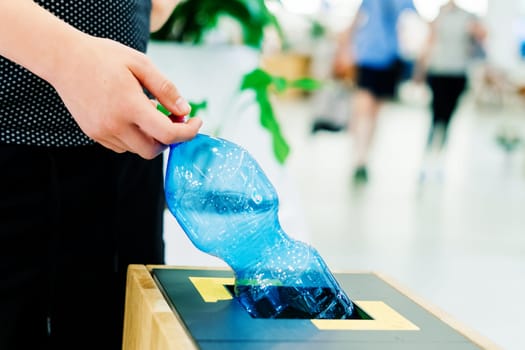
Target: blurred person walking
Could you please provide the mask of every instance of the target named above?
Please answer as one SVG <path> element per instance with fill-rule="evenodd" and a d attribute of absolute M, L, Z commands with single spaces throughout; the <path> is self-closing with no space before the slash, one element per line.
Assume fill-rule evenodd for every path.
<path fill-rule="evenodd" d="M 454 0 L 450 0 L 440 8 L 439 14 L 430 24 L 430 31 L 427 44 L 417 65 L 415 71 L 414 80 L 421 82 L 426 81 L 432 93 L 431 108 L 431 124 L 429 129 L 423 166 L 420 176 L 420 181 L 424 181 L 429 176 L 431 171 L 440 178 L 442 174 L 441 166 L 443 150 L 446 144 L 451 120 L 457 108 L 461 97 L 467 88 L 468 78 L 468 71 L 474 58 L 483 57 L 484 53 L 483 44 L 487 34 L 485 29 L 479 18 L 457 6 Z M 431 169 L 432 165 L 436 169 Z"/>
<path fill-rule="evenodd" d="M 353 95 L 352 106 L 352 115 L 349 129 L 353 139 L 353 154 L 354 170 L 353 179 L 356 184 L 368 182 L 368 159 L 381 106 L 385 100 L 392 99 L 396 94 L 396 87 L 402 72 L 402 63 L 399 44 L 397 27 L 400 16 L 406 10 L 416 10 L 412 0 L 363 0 L 351 24 L 340 36 L 334 63 L 334 69 L 335 73 L 348 71 L 349 67 L 355 66 L 356 72 L 356 90 Z"/>

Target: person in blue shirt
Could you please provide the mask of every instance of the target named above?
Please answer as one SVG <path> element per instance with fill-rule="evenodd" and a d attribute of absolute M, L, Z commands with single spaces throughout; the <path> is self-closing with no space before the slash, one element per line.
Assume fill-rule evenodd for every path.
<path fill-rule="evenodd" d="M 352 134 L 353 143 L 354 171 L 353 179 L 358 183 L 366 182 L 368 178 L 367 166 L 369 153 L 376 127 L 378 115 L 382 102 L 395 96 L 396 92 L 396 86 L 401 74 L 401 64 L 397 25 L 401 14 L 407 10 L 415 10 L 412 0 L 363 0 L 350 26 L 342 34 L 339 41 L 334 63 L 335 74 L 344 74 L 350 67 L 354 67 L 356 71 L 355 85 L 357 89 L 353 97 L 353 108 L 349 130 Z"/>

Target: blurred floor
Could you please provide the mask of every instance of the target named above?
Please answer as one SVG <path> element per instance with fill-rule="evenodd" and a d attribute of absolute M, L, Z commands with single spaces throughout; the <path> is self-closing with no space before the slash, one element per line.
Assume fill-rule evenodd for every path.
<path fill-rule="evenodd" d="M 525 212 L 525 159 L 523 147 L 507 154 L 496 141 L 496 136 L 504 126 L 525 136 L 525 104 L 496 109 L 478 110 L 466 98 L 452 124 L 450 138 L 441 176 L 430 176 L 424 184 L 418 181 L 429 118 L 426 105 L 387 104 L 381 115 L 369 170 L 369 184 L 359 188 L 354 187 L 351 180 L 350 137 L 344 132 L 337 133 L 321 132 L 310 135 L 312 103 L 311 99 L 275 100 L 275 108 L 292 148 L 292 153 L 287 163 L 287 171 L 298 191 L 297 204 L 305 216 L 307 231 L 299 235 L 317 248 L 332 270 L 359 270 L 376 271 L 390 277 L 419 297 L 440 309 L 462 324 L 506 349 L 525 349 Z M 167 263 L 177 265 L 222 266 L 223 262 L 197 251 L 179 230 L 171 215 L 166 214 Z"/>

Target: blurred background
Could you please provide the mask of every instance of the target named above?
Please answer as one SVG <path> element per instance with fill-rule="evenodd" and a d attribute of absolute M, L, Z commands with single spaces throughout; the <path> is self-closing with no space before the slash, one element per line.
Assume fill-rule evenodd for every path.
<path fill-rule="evenodd" d="M 428 133 L 433 124 L 431 104 L 434 96 L 425 79 L 414 79 L 414 70 L 425 51 L 433 22 L 448 0 L 414 0 L 415 13 L 400 17 L 395 34 L 404 69 L 394 97 L 382 102 L 368 155 L 366 180 L 356 183 L 353 154 L 355 136 L 352 131 L 358 86 L 355 71 L 350 69 L 346 75 L 334 74 L 333 63 L 342 31 L 357 17 L 361 0 L 212 1 L 218 6 L 206 6 L 207 1 L 187 0 L 178 5 L 180 13 L 164 31 L 152 36 L 148 53 L 172 79 L 186 97 L 196 105 L 206 106 L 197 112 L 204 120 L 203 132 L 233 140 L 249 150 L 260 163 L 280 194 L 280 222 L 287 233 L 316 247 L 333 271 L 375 271 L 386 275 L 462 324 L 505 349 L 525 349 L 525 162 L 523 142 L 525 135 L 525 0 L 456 0 L 455 5 L 471 14 L 485 28 L 486 36 L 466 69 L 467 84 L 452 115 L 446 140 L 438 153 L 428 149 Z M 170 213 L 166 212 L 167 263 L 171 265 L 224 266 L 223 262 L 205 254 L 193 247 Z M 274 79 L 252 89 L 242 89 L 246 75 L 258 69 Z M 276 151 L 272 146 L 276 138 L 286 143 L 288 152 Z M 275 120 L 279 128 L 270 130 L 261 124 L 263 118 Z M 261 112 L 261 98 L 271 105 L 271 114 Z M 210 9 L 210 13 L 195 13 L 197 8 Z M 302 78 L 308 78 L 320 84 L 307 84 Z M 194 22 L 189 21 L 188 13 L 195 15 Z"/>

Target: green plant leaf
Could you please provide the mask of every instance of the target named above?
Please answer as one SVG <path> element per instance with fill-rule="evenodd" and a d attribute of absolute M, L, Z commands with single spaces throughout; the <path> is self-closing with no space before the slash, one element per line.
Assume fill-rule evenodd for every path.
<path fill-rule="evenodd" d="M 202 101 L 197 103 L 195 102 L 189 102 L 189 103 L 191 107 L 191 111 L 189 115 L 191 117 L 192 117 L 196 116 L 199 111 L 207 108 L 207 101 L 205 100 Z"/>
<path fill-rule="evenodd" d="M 319 81 L 315 79 L 309 78 L 303 78 L 290 82 L 289 87 L 297 88 L 306 91 L 312 91 L 317 90 L 323 86 L 323 84 Z"/>
<path fill-rule="evenodd" d="M 194 44 L 198 44 L 202 43 L 205 33 L 209 30 L 217 26 L 218 20 L 220 16 L 229 16 L 235 20 L 240 24 L 243 35 L 243 44 L 260 49 L 263 40 L 265 27 L 274 26 L 284 43 L 284 34 L 275 17 L 268 9 L 264 0 L 184 0 L 179 3 L 161 28 L 150 36 L 152 40 L 184 42 L 190 42 Z"/>
<path fill-rule="evenodd" d="M 189 102 L 189 103 L 191 107 L 191 111 L 189 115 L 190 118 L 196 116 L 196 115 L 199 110 L 206 109 L 207 107 L 207 102 L 208 101 L 204 100 L 202 101 L 197 103 L 193 102 Z M 168 110 L 168 109 L 158 102 L 156 108 L 165 115 L 168 116 L 172 113 Z"/>
<path fill-rule="evenodd" d="M 245 76 L 241 85 L 241 90 L 251 89 L 255 91 L 256 99 L 260 109 L 260 122 L 262 126 L 270 132 L 272 139 L 272 146 L 274 154 L 279 163 L 283 164 L 288 156 L 290 151 L 290 148 L 281 132 L 279 124 L 275 116 L 271 103 L 269 95 L 269 87 L 275 82 L 275 78 L 260 68 L 258 68 L 253 71 L 245 75 Z"/>
<path fill-rule="evenodd" d="M 303 78 L 292 81 L 291 82 L 282 77 L 273 76 L 259 67 L 245 75 L 241 85 L 241 90 L 245 90 L 250 89 L 254 91 L 256 95 L 256 100 L 260 109 L 260 122 L 262 126 L 270 132 L 272 139 L 272 145 L 274 154 L 277 160 L 283 165 L 290 153 L 290 147 L 282 133 L 271 103 L 270 96 L 270 92 L 272 89 L 278 92 L 283 92 L 290 87 L 293 87 L 310 91 L 319 88 L 322 84 L 317 80 L 310 78 Z"/>
<path fill-rule="evenodd" d="M 158 110 L 164 114 L 164 115 L 169 116 L 171 113 L 168 109 L 159 103 L 158 102 L 156 107 L 157 109 Z"/>
<path fill-rule="evenodd" d="M 248 73 L 244 76 L 241 86 L 241 90 L 250 89 L 267 89 L 270 85 L 272 83 L 273 77 L 263 70 L 258 68 Z"/>
<path fill-rule="evenodd" d="M 260 117 L 260 122 L 263 127 L 269 131 L 272 137 L 272 145 L 274 154 L 279 163 L 284 164 L 290 152 L 290 148 L 281 132 L 279 124 L 275 116 L 269 97 L 267 90 L 261 91 L 261 90 L 256 93 L 256 99 L 259 104 L 261 112 Z"/>
<path fill-rule="evenodd" d="M 273 88 L 274 88 L 276 92 L 281 93 L 285 92 L 288 88 L 289 87 L 289 83 L 285 78 L 281 77 L 273 77 L 272 80 Z"/>

